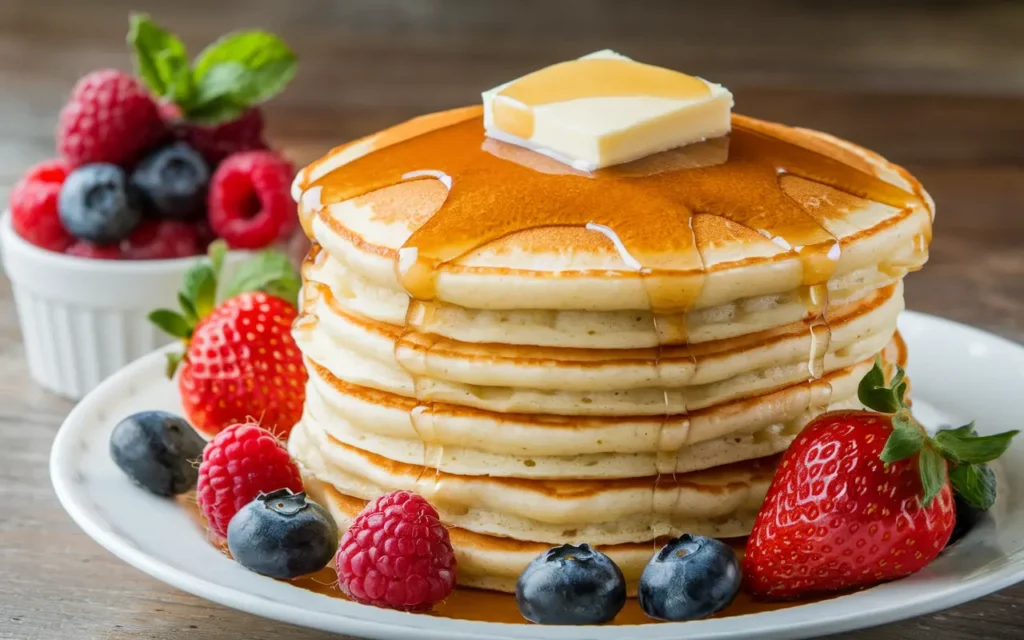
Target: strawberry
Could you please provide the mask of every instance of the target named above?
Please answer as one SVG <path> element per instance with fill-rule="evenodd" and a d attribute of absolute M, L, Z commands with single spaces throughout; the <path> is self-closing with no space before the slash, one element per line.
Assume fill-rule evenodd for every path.
<path fill-rule="evenodd" d="M 162 104 L 158 110 L 176 137 L 200 152 L 213 169 L 228 155 L 242 151 L 264 149 L 262 115 L 257 106 L 282 91 L 295 74 L 296 56 L 280 38 L 264 31 L 246 31 L 229 34 L 206 47 L 191 64 L 185 47 L 179 38 L 156 25 L 147 15 L 132 15 L 128 39 L 133 51 L 137 74 Z"/>
<path fill-rule="evenodd" d="M 755 522 L 743 562 L 747 591 L 763 599 L 792 599 L 865 587 L 910 575 L 930 563 L 944 548 L 955 525 L 954 491 L 979 508 L 987 508 L 995 500 L 995 488 L 984 464 L 1002 455 L 1017 431 L 979 438 L 971 425 L 930 436 L 912 416 L 904 400 L 907 383 L 899 366 L 889 386 L 879 361 L 860 383 L 859 401 L 875 411 L 845 411 L 823 414 L 810 423 L 787 450 Z"/>
<path fill-rule="evenodd" d="M 200 263 L 189 271 L 178 297 L 182 310 L 159 309 L 150 314 L 151 321 L 170 334 L 183 340 L 186 346 L 185 353 L 168 353 L 168 374 L 171 378 L 178 370 L 178 383 L 186 416 L 196 429 L 208 435 L 216 434 L 229 425 L 254 420 L 283 439 L 301 416 L 307 374 L 299 351 L 291 334 L 291 325 L 297 314 L 294 303 L 300 283 L 296 272 L 284 254 L 268 251 L 241 265 L 234 280 L 227 288 L 225 301 L 216 306 L 217 278 L 227 245 L 219 241 L 210 246 L 211 264 Z"/>

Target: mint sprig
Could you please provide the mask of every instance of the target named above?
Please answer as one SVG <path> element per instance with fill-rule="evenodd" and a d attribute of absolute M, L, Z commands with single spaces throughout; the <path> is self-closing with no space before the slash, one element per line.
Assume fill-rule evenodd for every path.
<path fill-rule="evenodd" d="M 190 65 L 184 45 L 179 38 L 155 24 L 147 14 L 132 14 L 127 42 L 132 50 L 137 74 L 156 97 L 177 104 L 184 119 L 205 124 L 213 124 L 234 120 L 249 108 L 266 101 L 281 92 L 294 76 L 297 68 L 297 57 L 285 42 L 275 35 L 264 31 L 242 31 L 226 35 L 205 48 Z"/>
<path fill-rule="evenodd" d="M 187 272 L 177 298 L 181 310 L 157 309 L 149 314 L 149 320 L 163 331 L 187 344 L 199 323 L 209 315 L 217 306 L 220 275 L 227 249 L 223 240 L 217 240 L 208 249 L 209 260 L 195 264 Z M 284 253 L 267 249 L 242 263 L 233 277 L 224 288 L 223 299 L 229 299 L 246 292 L 261 291 L 283 299 L 294 306 L 301 286 L 301 278 Z M 167 375 L 172 378 L 184 355 L 176 351 L 167 354 Z"/>
<path fill-rule="evenodd" d="M 926 507 L 940 493 L 948 478 L 954 491 L 969 503 L 980 509 L 991 508 L 996 496 L 995 476 L 985 463 L 1000 458 L 1019 431 L 1015 430 L 989 436 L 979 436 L 972 423 L 958 428 L 940 431 L 932 438 L 912 415 L 905 401 L 907 386 L 904 370 L 898 366 L 892 379 L 887 385 L 880 358 L 876 358 L 873 369 L 861 380 L 858 389 L 858 398 L 863 405 L 878 412 L 890 414 L 893 430 L 881 452 L 880 459 L 887 464 L 916 457 L 923 490 L 922 502 Z"/>

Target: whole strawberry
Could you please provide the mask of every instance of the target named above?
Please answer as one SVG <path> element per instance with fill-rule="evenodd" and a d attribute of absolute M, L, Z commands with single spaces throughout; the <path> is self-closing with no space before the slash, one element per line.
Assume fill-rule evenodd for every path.
<path fill-rule="evenodd" d="M 80 79 L 74 88 L 68 102 L 61 112 L 56 136 L 58 151 L 70 169 L 90 163 L 109 163 L 124 167 L 139 158 L 144 151 L 156 143 L 167 133 L 151 95 L 133 76 L 114 69 L 94 71 Z"/>
<path fill-rule="evenodd" d="M 232 516 L 258 496 L 286 488 L 296 493 L 304 490 L 298 467 L 281 443 L 272 433 L 252 423 L 239 423 L 227 427 L 205 446 L 199 469 L 196 496 L 199 507 L 207 521 L 208 529 L 215 537 L 224 538 Z"/>
<path fill-rule="evenodd" d="M 156 25 L 147 15 L 133 15 L 128 39 L 134 54 L 137 72 L 153 94 L 161 101 L 161 115 L 175 136 L 197 150 L 212 167 L 216 167 L 223 159 L 236 152 L 264 149 L 262 114 L 257 106 L 282 91 L 295 74 L 296 56 L 278 36 L 262 31 L 248 31 L 229 34 L 206 47 L 191 64 L 181 40 Z"/>
<path fill-rule="evenodd" d="M 189 272 L 179 298 L 181 312 L 163 309 L 150 313 L 150 320 L 186 344 L 185 353 L 168 354 L 168 375 L 178 372 L 178 382 L 186 417 L 200 431 L 212 436 L 231 424 L 254 420 L 280 437 L 285 437 L 301 416 L 307 375 L 300 353 L 291 334 L 291 325 L 297 314 L 294 304 L 299 285 L 298 275 L 285 255 L 272 251 L 264 252 L 242 265 L 226 292 L 227 299 L 219 305 L 215 304 L 219 266 L 226 248 L 222 241 L 211 245 L 212 264 L 199 264 Z"/>
<path fill-rule="evenodd" d="M 982 464 L 1003 454 L 1016 431 L 985 437 L 976 436 L 971 425 L 929 437 L 903 402 L 907 386 L 901 368 L 887 387 L 880 362 L 860 383 L 859 397 L 863 405 L 881 412 L 849 411 L 826 413 L 810 423 L 791 445 L 781 463 L 748 540 L 743 564 L 747 590 L 757 597 L 768 599 L 792 599 L 865 587 L 910 575 L 930 563 L 945 547 L 955 524 L 954 490 L 980 505 L 994 501 L 994 486 L 988 491 L 975 480 Z"/>

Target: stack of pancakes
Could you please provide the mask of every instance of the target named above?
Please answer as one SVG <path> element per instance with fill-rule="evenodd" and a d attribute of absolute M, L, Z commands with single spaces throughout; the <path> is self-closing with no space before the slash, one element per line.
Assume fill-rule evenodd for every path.
<path fill-rule="evenodd" d="M 290 451 L 304 467 L 309 491 L 331 509 L 343 530 L 369 499 L 402 488 L 426 496 L 450 528 L 462 585 L 512 591 L 525 564 L 551 545 L 588 542 L 614 558 L 633 587 L 660 539 L 684 533 L 734 538 L 749 533 L 781 453 L 810 419 L 828 409 L 859 408 L 856 386 L 878 356 L 889 365 L 905 360 L 895 323 L 903 305 L 902 277 L 925 261 L 934 208 L 912 176 L 867 150 L 823 134 L 735 116 L 732 136 L 587 175 L 525 150 L 484 138 L 479 109 L 470 108 L 426 116 L 334 150 L 299 174 L 294 187 L 304 227 L 315 245 L 305 263 L 302 314 L 293 330 L 310 372 L 304 417 L 291 434 Z"/>

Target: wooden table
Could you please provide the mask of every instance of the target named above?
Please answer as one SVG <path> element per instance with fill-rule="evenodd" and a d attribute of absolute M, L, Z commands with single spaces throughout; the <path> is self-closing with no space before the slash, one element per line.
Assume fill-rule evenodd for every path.
<path fill-rule="evenodd" d="M 479 91 L 542 65 L 610 46 L 643 60 L 698 73 L 732 88 L 740 112 L 826 130 L 869 146 L 907 166 L 933 192 L 939 211 L 931 263 L 908 281 L 908 306 L 973 324 L 1020 341 L 1024 339 L 1024 7 L 992 2 L 770 2 L 726 0 L 705 3 L 427 0 L 196 0 L 154 1 L 0 0 L 0 202 L 24 166 L 53 154 L 51 133 L 60 104 L 76 77 L 93 68 L 128 65 L 122 45 L 128 8 L 147 8 L 169 27 L 183 34 L 193 50 L 232 27 L 261 26 L 283 33 L 305 61 L 290 91 L 266 109 L 272 138 L 302 163 L 334 144 L 418 113 L 477 101 Z M 158 583 L 114 558 L 81 533 L 58 506 L 48 482 L 47 455 L 54 433 L 72 405 L 40 390 L 28 380 L 9 286 L 3 281 L 0 292 L 0 638 L 212 638 L 313 640 L 332 636 L 275 624 L 211 604 Z M 844 637 L 897 639 L 1019 638 L 1024 585 L 942 613 Z"/>

